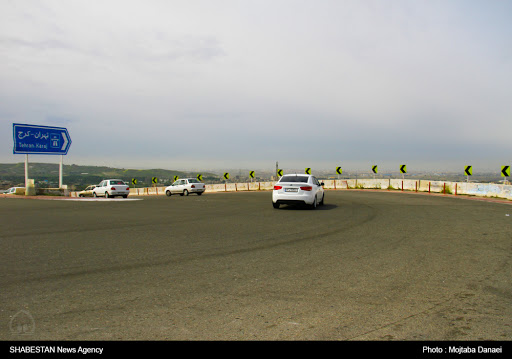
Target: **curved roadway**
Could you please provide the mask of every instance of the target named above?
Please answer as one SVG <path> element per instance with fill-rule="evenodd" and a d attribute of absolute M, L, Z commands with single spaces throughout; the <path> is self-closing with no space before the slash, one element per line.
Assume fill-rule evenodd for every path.
<path fill-rule="evenodd" d="M 343 190 L 326 192 L 326 204 L 314 211 L 295 207 L 272 208 L 270 192 L 209 194 L 201 196 L 144 197 L 139 201 L 86 201 L 18 199 L 0 198 L 0 214 L 3 221 L 0 245 L 0 297 L 2 305 L 0 339 L 11 340 L 19 337 L 16 327 L 17 313 L 28 313 L 33 322 L 30 338 L 44 340 L 434 340 L 512 340 L 512 305 L 512 207 L 508 204 L 409 193 Z"/>

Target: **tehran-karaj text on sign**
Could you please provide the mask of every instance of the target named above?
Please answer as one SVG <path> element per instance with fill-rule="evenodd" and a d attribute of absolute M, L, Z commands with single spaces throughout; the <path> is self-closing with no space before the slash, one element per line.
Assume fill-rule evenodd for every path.
<path fill-rule="evenodd" d="M 14 146 L 13 151 L 14 154 L 31 154 L 54 155 L 66 155 L 71 145 L 71 140 L 67 128 L 35 125 L 19 124 L 14 123 L 13 126 Z"/>

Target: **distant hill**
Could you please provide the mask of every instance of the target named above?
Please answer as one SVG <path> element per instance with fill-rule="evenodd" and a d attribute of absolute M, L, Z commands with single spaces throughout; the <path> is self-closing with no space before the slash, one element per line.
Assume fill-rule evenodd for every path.
<path fill-rule="evenodd" d="M 152 177 L 158 177 L 158 184 L 162 185 L 169 184 L 174 178 L 174 176 L 179 176 L 179 178 L 196 177 L 199 172 L 187 172 L 175 170 L 157 169 L 147 169 L 143 170 L 133 169 L 116 168 L 101 166 L 68 165 L 63 164 L 63 182 L 68 185 L 72 185 L 78 188 L 92 184 L 98 184 L 102 179 L 113 178 L 117 178 L 129 182 L 132 178 L 136 178 L 138 183 L 137 186 L 149 186 L 152 182 Z M 59 169 L 59 164 L 39 163 L 29 163 L 29 178 L 34 179 L 36 183 L 47 183 L 51 188 L 51 184 L 58 183 Z M 25 171 L 25 163 L 15 163 L 13 164 L 0 164 L 0 181 L 7 182 L 14 185 L 18 183 L 24 183 Z M 204 181 L 218 181 L 219 175 L 201 172 Z"/>

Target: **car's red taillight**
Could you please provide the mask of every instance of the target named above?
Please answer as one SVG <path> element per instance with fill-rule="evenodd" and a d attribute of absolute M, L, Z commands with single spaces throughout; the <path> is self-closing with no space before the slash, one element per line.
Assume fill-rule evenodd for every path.
<path fill-rule="evenodd" d="M 130 188 L 128 187 L 126 188 L 127 192 Z"/>
<path fill-rule="evenodd" d="M 274 190 L 278 190 L 282 189 L 282 186 L 276 186 L 278 185 L 274 186 Z"/>
<path fill-rule="evenodd" d="M 311 191 L 312 189 L 312 187 L 308 186 L 303 186 L 305 187 L 300 187 L 301 190 L 307 191 Z"/>
<path fill-rule="evenodd" d="M 111 187 L 111 190 L 116 190 L 116 188 L 115 187 Z"/>
<path fill-rule="evenodd" d="M 195 188 L 195 185 L 191 185 L 191 188 Z"/>

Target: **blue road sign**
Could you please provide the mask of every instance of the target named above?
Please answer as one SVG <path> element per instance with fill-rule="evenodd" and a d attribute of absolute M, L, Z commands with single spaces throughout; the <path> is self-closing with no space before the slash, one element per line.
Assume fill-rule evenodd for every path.
<path fill-rule="evenodd" d="M 28 154 L 59 155 L 66 155 L 71 145 L 71 139 L 67 129 L 62 127 L 55 127 L 35 125 L 21 124 L 13 123 L 14 148 L 13 151 L 14 154 Z"/>

